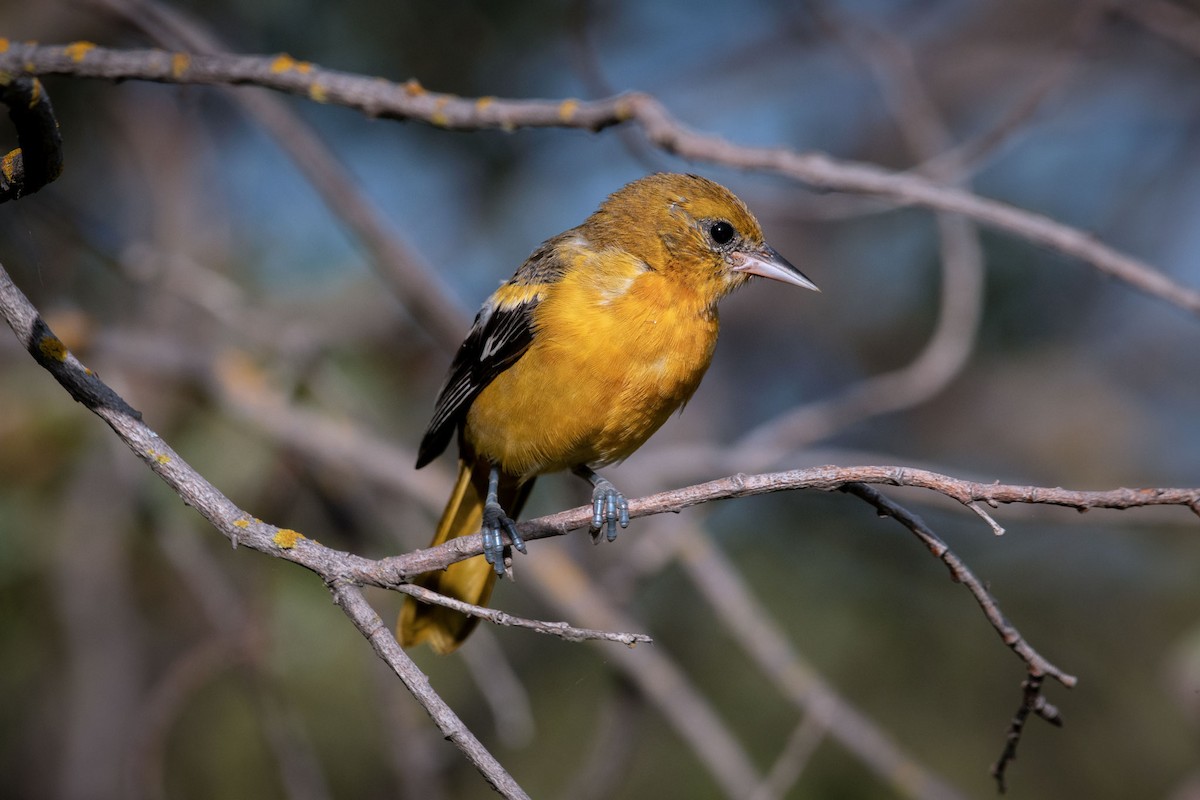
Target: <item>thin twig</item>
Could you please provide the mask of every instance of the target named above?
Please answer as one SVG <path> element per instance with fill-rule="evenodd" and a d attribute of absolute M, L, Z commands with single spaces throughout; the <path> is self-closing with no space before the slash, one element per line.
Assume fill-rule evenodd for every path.
<path fill-rule="evenodd" d="M 592 640 L 617 642 L 632 647 L 641 643 L 652 643 L 653 639 L 646 634 L 613 632 L 574 627 L 565 622 L 552 622 L 518 617 L 499 610 L 467 603 L 441 594 L 415 584 L 401 584 L 394 587 L 400 593 L 406 594 L 422 602 L 446 607 L 467 615 L 477 617 L 499 625 L 524 628 L 539 633 L 577 642 Z"/>
<path fill-rule="evenodd" d="M 1022 694 L 1022 702 L 1015 713 L 1005 737 L 1005 745 L 999 758 L 992 767 L 991 771 L 1000 793 L 1006 792 L 1006 771 L 1010 763 L 1016 759 L 1018 745 L 1021 739 L 1026 721 L 1031 713 L 1058 727 L 1063 725 L 1062 719 L 1057 709 L 1046 700 L 1041 690 L 1044 679 L 1043 675 L 1030 674 L 1021 684 Z"/>
<path fill-rule="evenodd" d="M 947 566 L 954 581 L 963 585 L 970 591 L 1005 644 L 1026 663 L 1031 674 L 1051 676 L 1070 689 L 1077 683 L 1077 678 L 1062 671 L 1033 649 L 1015 627 L 1004 617 L 996 601 L 977 577 L 921 518 L 883 495 L 875 489 L 860 483 L 851 483 L 841 487 L 841 491 L 857 496 L 872 505 L 881 513 L 891 517 L 913 532 L 932 553 Z"/>

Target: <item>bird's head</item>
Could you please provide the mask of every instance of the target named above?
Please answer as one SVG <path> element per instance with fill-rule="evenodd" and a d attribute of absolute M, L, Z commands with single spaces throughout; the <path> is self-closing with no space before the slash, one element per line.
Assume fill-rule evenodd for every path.
<path fill-rule="evenodd" d="M 632 182 L 611 195 L 581 228 L 593 246 L 620 248 L 641 259 L 652 269 L 678 276 L 681 281 L 713 295 L 714 301 L 746 282 L 750 276 L 760 276 L 817 291 L 816 285 L 765 242 L 760 225 L 744 203 L 725 187 L 696 175 L 658 173 Z"/>

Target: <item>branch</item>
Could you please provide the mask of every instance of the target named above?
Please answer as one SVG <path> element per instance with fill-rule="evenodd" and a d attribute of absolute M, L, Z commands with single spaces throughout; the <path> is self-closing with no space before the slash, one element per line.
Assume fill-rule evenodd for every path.
<path fill-rule="evenodd" d="M 35 192 L 57 178 L 62 172 L 62 144 L 60 132 L 48 96 L 37 78 L 23 76 L 17 77 L 0 71 L 0 102 L 8 108 L 9 116 L 17 132 L 19 147 L 0 158 L 0 202 L 16 199 Z"/>
<path fill-rule="evenodd" d="M 644 634 L 612 632 L 574 627 L 565 622 L 549 622 L 518 617 L 499 610 L 467 603 L 414 584 L 402 584 L 395 587 L 396 591 L 410 596 L 422 602 L 446 607 L 467 615 L 477 617 L 499 625 L 525 628 L 542 634 L 554 636 L 573 642 L 596 640 L 617 642 L 632 647 L 640 643 L 652 643 L 654 639 Z"/>
<path fill-rule="evenodd" d="M 738 474 L 628 501 L 631 518 L 678 512 L 689 507 L 714 501 L 803 489 L 836 490 L 853 483 L 921 488 L 949 497 L 978 514 L 972 504 L 981 502 L 992 507 L 1010 503 L 1058 505 L 1084 512 L 1090 509 L 1122 510 L 1152 506 L 1183 506 L 1200 517 L 1200 488 L 1121 488 L 1105 491 L 1083 491 L 1044 487 L 974 482 L 920 469 L 897 466 L 824 466 L 752 475 Z M 423 572 L 441 569 L 456 561 L 482 553 L 482 539 L 478 534 L 455 539 L 439 546 L 381 560 L 376 562 L 379 572 L 356 575 L 356 579 L 383 586 L 401 582 Z M 588 526 L 592 517 L 589 505 L 518 523 L 518 530 L 526 541 L 560 535 Z"/>
<path fill-rule="evenodd" d="M 1027 665 L 1031 676 L 1050 675 L 1070 689 L 1077 683 L 1076 677 L 1063 672 L 1034 650 L 1001 612 L 997 603 L 982 583 L 973 573 L 928 526 L 922 519 L 872 488 L 861 483 L 852 483 L 841 487 L 842 491 L 861 498 L 873 506 L 883 515 L 890 516 L 914 533 L 931 552 L 947 566 L 954 581 L 963 585 L 970 591 L 1001 638 Z"/>
<path fill-rule="evenodd" d="M 1022 702 L 1014 716 L 1005 737 L 1005 745 L 1001 755 L 990 771 L 997 783 L 998 791 L 1003 794 L 1006 790 L 1006 771 L 1009 764 L 1016 759 L 1016 751 L 1023 732 L 1025 723 L 1031 713 L 1060 728 L 1063 722 L 1056 707 L 1047 702 L 1041 691 L 1044 676 L 1031 674 L 1022 684 Z"/>
<path fill-rule="evenodd" d="M 237 506 L 178 455 L 165 441 L 142 420 L 141 415 L 85 366 L 55 336 L 32 305 L 0 265 L 0 311 L 27 351 L 78 401 L 104 420 L 128 447 L 187 503 L 198 511 L 237 546 L 240 542 L 260 551 L 304 565 L 324 578 L 335 600 L 429 714 L 447 739 L 453 742 L 492 786 L 505 797 L 524 799 L 527 795 L 435 692 L 361 594 L 361 590 L 338 576 L 374 564 L 370 560 L 325 548 L 293 530 L 280 529 L 257 520 Z"/>
<path fill-rule="evenodd" d="M 428 679 L 399 645 L 391 631 L 365 599 L 360 588 L 343 582 L 330 586 L 335 602 L 345 613 L 369 642 L 379 656 L 397 675 L 411 694 L 419 701 L 446 738 L 463 752 L 498 793 L 507 798 L 519 798 L 528 800 L 528 796 L 431 686 Z"/>
<path fill-rule="evenodd" d="M 958 213 L 1086 262 L 1144 292 L 1200 316 L 1200 291 L 1179 284 L 1146 264 L 1102 243 L 1087 233 L 1044 216 L 912 174 L 894 173 L 873 165 L 838 160 L 821 153 L 801 153 L 785 147 L 748 147 L 686 128 L 652 95 L 631 92 L 595 101 L 465 98 L 428 91 L 414 79 L 402 84 L 323 68 L 282 54 L 273 57 L 174 53 L 158 50 L 112 50 L 81 42 L 53 47 L 0 40 L 0 74 L 56 74 L 117 80 L 135 79 L 167 83 L 221 85 L 254 85 L 359 110 L 371 116 L 420 121 L 451 130 L 498 129 L 508 131 L 526 127 L 565 127 L 596 131 L 626 122 L 638 125 L 653 144 L 682 158 L 786 176 L 819 188 L 874 195 L 901 205 L 915 205 Z"/>

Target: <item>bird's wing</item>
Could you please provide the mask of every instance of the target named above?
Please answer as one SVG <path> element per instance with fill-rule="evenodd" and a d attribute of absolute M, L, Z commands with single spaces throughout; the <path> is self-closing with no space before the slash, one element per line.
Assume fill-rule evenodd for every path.
<path fill-rule="evenodd" d="M 444 451 L 475 398 L 499 375 L 518 361 L 534 340 L 533 314 L 548 289 L 562 278 L 568 263 L 566 254 L 572 231 L 546 242 L 527 259 L 508 282 L 504 284 L 485 302 L 453 361 L 446 381 L 439 394 L 433 415 L 419 447 L 417 468 L 424 466 Z"/>

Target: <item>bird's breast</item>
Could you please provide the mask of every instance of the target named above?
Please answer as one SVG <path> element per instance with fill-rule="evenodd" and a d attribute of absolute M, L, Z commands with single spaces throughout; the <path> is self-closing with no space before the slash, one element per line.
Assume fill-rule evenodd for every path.
<path fill-rule="evenodd" d="M 561 281 L 536 311 L 534 343 L 518 362 L 495 379 L 474 402 L 467 416 L 468 437 L 478 452 L 514 474 L 531 475 L 586 464 L 599 466 L 626 458 L 692 396 L 711 360 L 718 331 L 717 317 L 711 306 L 658 272 L 640 271 L 610 276 L 583 275 Z"/>

